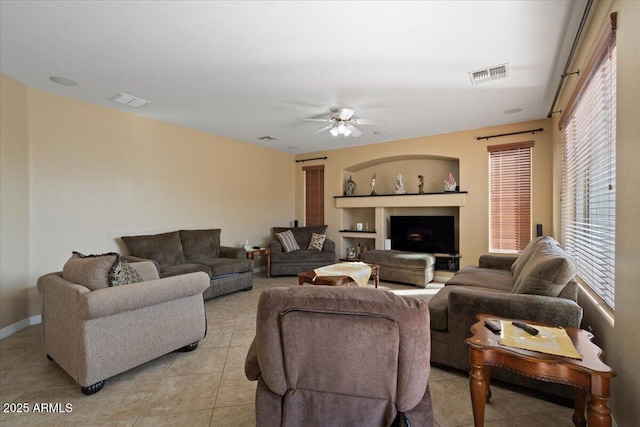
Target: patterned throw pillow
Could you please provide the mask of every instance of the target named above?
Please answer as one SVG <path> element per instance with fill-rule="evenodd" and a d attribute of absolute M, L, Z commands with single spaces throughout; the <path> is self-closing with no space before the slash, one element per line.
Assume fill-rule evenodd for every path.
<path fill-rule="evenodd" d="M 119 259 L 112 268 L 109 273 L 109 278 L 108 283 L 110 287 L 142 282 L 143 280 L 139 273 L 127 262 Z"/>
<path fill-rule="evenodd" d="M 311 239 L 308 248 L 308 250 L 312 250 L 321 251 L 323 248 L 324 243 L 326 239 L 326 234 L 322 234 L 312 233 Z"/>
<path fill-rule="evenodd" d="M 276 236 L 280 242 L 285 252 L 290 252 L 301 249 L 300 248 L 291 231 L 292 230 L 288 230 L 280 233 L 276 233 Z"/>

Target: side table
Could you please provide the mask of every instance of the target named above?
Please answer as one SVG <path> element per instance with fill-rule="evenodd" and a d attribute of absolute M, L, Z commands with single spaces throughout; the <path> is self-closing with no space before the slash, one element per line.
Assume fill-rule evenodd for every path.
<path fill-rule="evenodd" d="M 267 260 L 267 278 L 270 278 L 271 264 L 270 249 L 268 248 L 260 248 L 258 249 L 251 249 L 247 251 L 246 250 L 247 259 L 255 259 L 255 257 L 260 256 L 266 256 Z"/>
<path fill-rule="evenodd" d="M 585 407 L 587 392 L 592 395 L 587 409 L 588 426 L 593 427 L 612 427 L 611 412 L 607 404 L 610 394 L 610 380 L 617 374 L 600 359 L 602 350 L 590 341 L 594 335 L 584 330 L 569 327 L 565 329 L 578 352 L 582 355 L 582 360 L 574 359 L 500 345 L 498 341 L 500 335 L 495 335 L 484 326 L 484 319 L 496 319 L 506 321 L 517 320 L 502 318 L 481 313 L 477 317 L 478 321 L 471 328 L 472 336 L 465 341 L 469 346 L 470 351 L 469 355 L 472 368 L 470 374 L 470 387 L 475 427 L 480 427 L 484 425 L 485 402 L 490 399 L 490 372 L 492 366 L 504 368 L 526 376 L 544 381 L 570 385 L 574 387 L 574 409 L 573 422 L 576 427 L 585 427 L 587 423 L 585 419 Z M 521 320 L 526 323 L 542 325 L 536 322 Z"/>

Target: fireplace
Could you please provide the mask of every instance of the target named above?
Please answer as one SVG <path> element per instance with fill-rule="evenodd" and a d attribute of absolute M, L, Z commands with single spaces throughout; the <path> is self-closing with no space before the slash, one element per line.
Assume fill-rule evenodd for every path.
<path fill-rule="evenodd" d="M 415 252 L 434 253 L 457 254 L 457 247 L 455 235 L 455 216 L 390 216 L 390 227 L 391 249 Z"/>

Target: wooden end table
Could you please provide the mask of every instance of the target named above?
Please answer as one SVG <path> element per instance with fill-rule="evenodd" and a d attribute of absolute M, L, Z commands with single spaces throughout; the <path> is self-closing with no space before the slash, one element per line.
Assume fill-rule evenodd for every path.
<path fill-rule="evenodd" d="M 246 252 L 247 259 L 253 259 L 257 256 L 266 256 L 267 260 L 267 278 L 270 278 L 271 266 L 271 262 L 270 249 L 268 248 L 260 248 L 258 249 L 251 249 L 247 251 Z"/>
<path fill-rule="evenodd" d="M 608 427 L 612 425 L 611 412 L 607 404 L 610 394 L 610 380 L 617 374 L 601 360 L 602 350 L 590 341 L 594 335 L 584 330 L 569 327 L 565 329 L 577 350 L 583 358 L 579 360 L 511 347 L 503 346 L 498 343 L 499 337 L 484 326 L 484 319 L 495 319 L 507 321 L 516 320 L 502 318 L 485 314 L 477 315 L 478 322 L 471 327 L 472 336 L 465 341 L 469 346 L 470 351 L 469 355 L 472 368 L 470 374 L 470 387 L 475 427 L 480 427 L 484 425 L 485 404 L 491 396 L 489 387 L 491 366 L 501 367 L 529 377 L 544 381 L 570 385 L 574 387 L 574 409 L 573 422 L 576 427 L 583 427 L 587 425 L 585 418 L 586 396 L 588 392 L 592 395 L 587 408 L 588 426 L 593 427 Z M 523 322 L 535 325 L 540 323 L 523 320 Z"/>
<path fill-rule="evenodd" d="M 316 285 L 337 286 L 346 285 L 347 287 L 356 282 L 349 276 L 340 275 L 336 276 L 316 276 L 314 270 L 310 270 L 298 274 L 298 279 L 299 285 L 303 285 L 304 283 L 308 283 Z M 374 264 L 367 264 L 371 269 L 371 278 L 373 278 L 375 288 L 378 288 L 379 282 L 379 275 L 380 265 Z"/>

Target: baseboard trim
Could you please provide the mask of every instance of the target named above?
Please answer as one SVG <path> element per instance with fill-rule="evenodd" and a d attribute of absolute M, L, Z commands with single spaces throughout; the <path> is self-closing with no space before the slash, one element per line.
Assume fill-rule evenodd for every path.
<path fill-rule="evenodd" d="M 41 323 L 41 315 L 36 315 L 22 320 L 6 327 L 0 329 L 0 340 L 4 339 L 16 333 L 17 332 L 30 326 L 36 325 Z"/>

